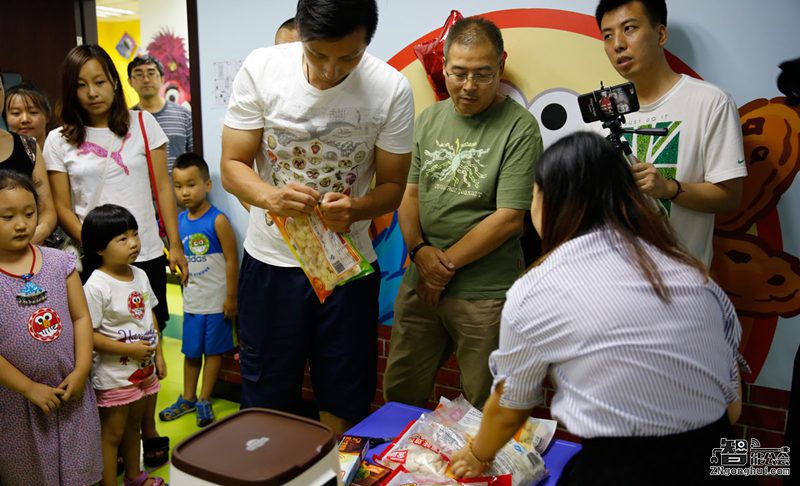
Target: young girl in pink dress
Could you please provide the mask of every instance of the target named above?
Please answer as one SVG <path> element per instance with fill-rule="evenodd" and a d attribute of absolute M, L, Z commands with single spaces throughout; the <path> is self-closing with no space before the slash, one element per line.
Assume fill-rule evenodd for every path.
<path fill-rule="evenodd" d="M 90 317 L 73 256 L 54 249 L 34 246 L 30 243 L 37 225 L 37 192 L 30 179 L 16 172 L 0 170 L 0 317 L 0 443 L 4 449 L 0 456 L 0 484 L 90 485 L 101 478 L 100 426 L 93 392 L 87 380 L 92 364 L 92 331 Z"/>
<path fill-rule="evenodd" d="M 137 221 L 130 212 L 121 206 L 107 204 L 98 207 L 89 212 L 83 222 L 82 237 L 85 252 L 84 271 L 92 272 L 84 287 L 94 332 L 94 365 L 92 375 L 92 384 L 96 392 L 102 430 L 103 486 L 116 486 L 117 451 L 121 450 L 125 468 L 124 486 L 163 485 L 161 478 L 150 478 L 140 468 L 140 426 L 148 397 L 156 394 L 160 388 L 159 379 L 166 377 L 166 366 L 162 354 L 156 319 L 153 309 L 158 303 L 144 271 L 132 265 L 141 250 Z"/>

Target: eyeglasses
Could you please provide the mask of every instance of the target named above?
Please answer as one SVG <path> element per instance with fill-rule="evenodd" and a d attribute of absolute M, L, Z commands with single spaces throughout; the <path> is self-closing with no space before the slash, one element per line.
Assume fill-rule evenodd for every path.
<path fill-rule="evenodd" d="M 157 79 L 161 74 L 156 70 L 151 70 L 149 71 L 136 71 L 132 72 L 131 77 L 137 80 L 142 80 L 146 78 Z"/>
<path fill-rule="evenodd" d="M 496 73 L 486 74 L 480 74 L 452 73 L 445 71 L 445 73 L 452 82 L 459 85 L 465 84 L 470 78 L 476 85 L 487 85 L 492 83 L 496 77 Z"/>

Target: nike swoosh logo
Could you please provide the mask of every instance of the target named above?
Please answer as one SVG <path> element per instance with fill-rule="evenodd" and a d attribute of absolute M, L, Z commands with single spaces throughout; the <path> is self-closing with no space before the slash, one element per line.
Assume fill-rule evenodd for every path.
<path fill-rule="evenodd" d="M 744 163 L 746 161 L 744 160 L 739 160 L 738 163 L 740 165 Z"/>

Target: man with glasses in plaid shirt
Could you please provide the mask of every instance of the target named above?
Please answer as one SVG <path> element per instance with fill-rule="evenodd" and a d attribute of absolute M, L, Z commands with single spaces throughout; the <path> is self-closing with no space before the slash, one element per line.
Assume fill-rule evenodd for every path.
<path fill-rule="evenodd" d="M 426 109 L 416 121 L 412 154 L 412 164 L 404 197 L 397 214 L 411 260 L 395 303 L 395 319 L 384 385 L 385 399 L 421 406 L 429 400 L 438 368 L 454 351 L 458 361 L 465 395 L 474 406 L 481 407 L 488 396 L 492 380 L 487 357 L 498 345 L 500 316 L 507 290 L 524 269 L 520 238 L 526 209 L 530 208 L 533 180 L 533 166 L 543 149 L 538 123 L 524 107 L 497 92 L 504 67 L 502 34 L 492 22 L 476 16 L 458 21 L 451 29 L 444 45 L 444 71 L 449 98 Z"/>

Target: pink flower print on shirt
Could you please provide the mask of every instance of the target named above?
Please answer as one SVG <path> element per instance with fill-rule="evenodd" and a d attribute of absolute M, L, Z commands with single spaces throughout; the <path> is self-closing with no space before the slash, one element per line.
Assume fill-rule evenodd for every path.
<path fill-rule="evenodd" d="M 108 150 L 92 142 L 85 141 L 79 148 L 78 155 L 85 155 L 91 153 L 99 157 L 104 158 L 108 156 Z M 130 171 L 123 161 L 121 155 L 121 153 L 127 140 L 131 138 L 131 134 L 129 131 L 123 139 L 123 141 L 118 151 L 112 152 L 110 156 L 115 162 L 122 169 L 126 175 L 130 175 Z"/>

